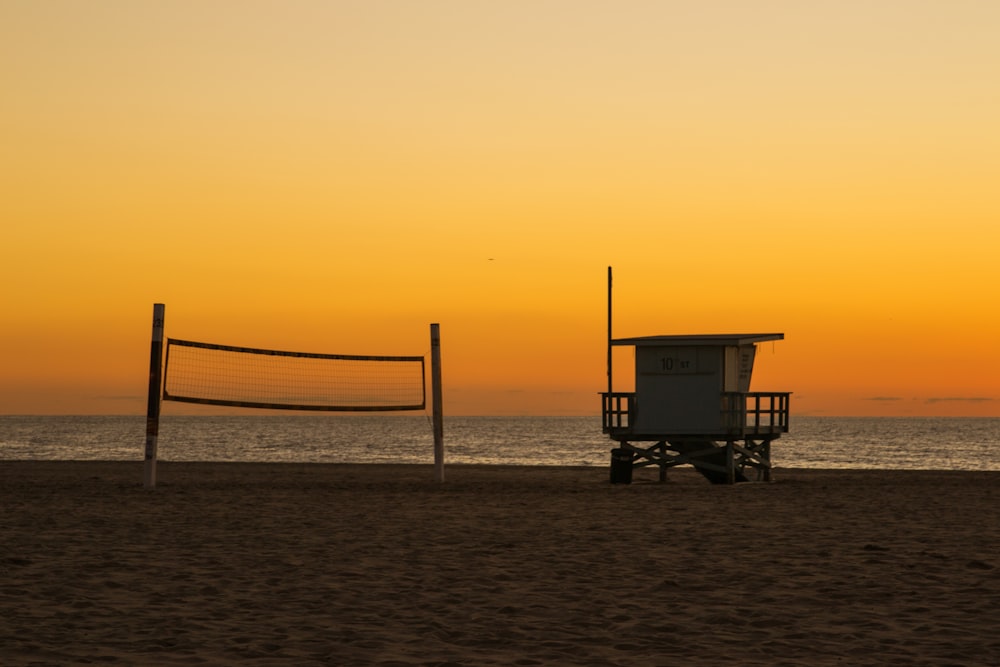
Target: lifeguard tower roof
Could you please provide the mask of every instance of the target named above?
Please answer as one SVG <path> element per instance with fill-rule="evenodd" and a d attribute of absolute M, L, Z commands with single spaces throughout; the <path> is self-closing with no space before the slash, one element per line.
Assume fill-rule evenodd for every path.
<path fill-rule="evenodd" d="M 721 346 L 725 347 L 746 345 L 769 341 L 783 340 L 785 334 L 779 333 L 758 333 L 756 334 L 715 334 L 693 335 L 656 335 L 615 339 L 611 341 L 611 345 L 644 347 L 649 346 L 661 347 L 698 345 L 703 346 Z"/>

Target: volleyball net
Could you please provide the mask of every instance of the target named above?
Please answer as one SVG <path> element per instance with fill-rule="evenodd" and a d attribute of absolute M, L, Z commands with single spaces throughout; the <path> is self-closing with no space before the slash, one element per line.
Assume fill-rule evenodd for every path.
<path fill-rule="evenodd" d="M 423 410 L 426 405 L 424 356 L 386 356 L 326 354 L 284 351 L 224 345 L 167 338 L 163 375 L 163 400 L 234 407 L 315 411 L 361 412 Z"/>
<path fill-rule="evenodd" d="M 444 459 L 440 338 L 439 324 L 430 324 L 431 382 L 426 382 L 424 356 L 348 355 L 284 351 L 208 343 L 164 337 L 165 305 L 158 303 L 154 305 L 150 354 L 144 465 L 144 487 L 155 489 L 161 401 L 171 401 L 242 408 L 342 412 L 423 411 L 427 405 L 426 384 L 430 384 L 434 448 L 434 473 L 436 481 L 444 482 Z"/>

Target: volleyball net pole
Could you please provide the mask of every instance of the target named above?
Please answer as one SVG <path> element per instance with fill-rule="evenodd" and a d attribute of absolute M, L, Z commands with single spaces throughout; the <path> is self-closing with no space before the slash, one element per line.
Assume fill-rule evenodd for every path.
<path fill-rule="evenodd" d="M 157 445 L 161 400 L 160 391 L 162 379 L 162 368 L 165 304 L 154 304 L 150 357 L 145 446 L 144 463 L 144 488 L 149 489 L 155 488 L 156 480 Z"/>
<path fill-rule="evenodd" d="M 432 411 L 434 442 L 434 465 L 436 482 L 444 482 L 444 454 L 443 431 L 443 413 L 442 400 L 440 328 L 438 323 L 430 324 L 431 342 L 431 365 Z"/>

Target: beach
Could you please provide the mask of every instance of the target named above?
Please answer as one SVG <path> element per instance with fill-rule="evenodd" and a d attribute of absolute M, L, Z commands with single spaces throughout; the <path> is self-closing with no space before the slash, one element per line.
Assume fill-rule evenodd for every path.
<path fill-rule="evenodd" d="M 632 485 L 612 485 L 605 467 L 448 466 L 444 484 L 435 483 L 431 465 L 400 465 L 159 462 L 157 489 L 143 489 L 142 462 L 2 461 L 0 470 L 0 665 L 120 664 L 125 665 L 941 665 L 1000 665 L 1000 472 L 777 469 L 772 483 L 713 486 L 690 469 L 672 470 L 664 484 L 649 470 L 637 470 Z"/>

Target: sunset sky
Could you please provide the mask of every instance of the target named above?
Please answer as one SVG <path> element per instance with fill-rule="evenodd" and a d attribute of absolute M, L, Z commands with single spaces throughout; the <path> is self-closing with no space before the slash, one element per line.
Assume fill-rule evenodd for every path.
<path fill-rule="evenodd" d="M 784 332 L 786 340 L 760 346 L 752 389 L 791 392 L 794 415 L 1000 415 L 1000 3 L 993 0 L 416 1 L 2 0 L 0 4 L 0 179 L 0 284 L 0 414 L 140 414 L 144 411 L 152 305 L 165 302 L 167 336 L 228 344 L 347 354 L 426 354 L 431 322 L 441 323 L 446 414 L 597 414 L 606 384 L 606 271 L 614 266 L 615 335 Z"/>

